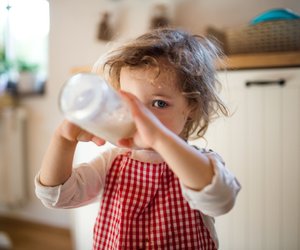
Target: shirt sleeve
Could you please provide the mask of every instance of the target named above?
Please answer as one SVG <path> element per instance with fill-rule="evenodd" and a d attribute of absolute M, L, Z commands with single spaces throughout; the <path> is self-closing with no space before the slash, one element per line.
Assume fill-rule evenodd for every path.
<path fill-rule="evenodd" d="M 201 211 L 202 213 L 212 217 L 215 217 L 226 213 L 230 211 L 234 205 L 237 195 L 241 188 L 240 184 L 233 174 L 225 166 L 225 164 L 222 159 L 217 153 L 213 152 L 205 153 L 209 158 L 212 164 L 214 171 L 214 175 L 211 183 L 205 187 L 200 191 L 196 191 L 188 188 L 181 182 L 181 187 L 184 198 L 187 200 L 191 208 Z"/>
<path fill-rule="evenodd" d="M 105 184 L 105 180 L 108 170 L 117 154 L 117 150 L 110 149 L 106 151 L 97 157 L 89 163 L 83 163 L 78 165 L 73 168 L 72 173 L 68 180 L 64 184 L 52 187 L 44 186 L 40 183 L 39 178 L 39 172 L 35 178 L 35 191 L 36 195 L 42 202 L 46 207 L 53 208 L 73 208 L 88 204 L 98 199 L 101 194 Z"/>

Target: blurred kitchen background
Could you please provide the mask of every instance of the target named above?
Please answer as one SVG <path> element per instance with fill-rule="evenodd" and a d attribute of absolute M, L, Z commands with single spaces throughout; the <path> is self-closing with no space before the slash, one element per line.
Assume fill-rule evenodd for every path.
<path fill-rule="evenodd" d="M 219 119 L 208 131 L 207 140 L 192 142 L 199 145 L 212 148 L 223 156 L 228 166 L 238 177 L 243 187 L 234 209 L 227 215 L 215 219 L 220 240 L 220 249 L 255 250 L 275 249 L 282 250 L 300 249 L 300 43 L 299 0 L 226 0 L 59 0 L 0 0 L 0 165 L 0 249 L 57 249 L 70 249 L 83 250 L 92 248 L 92 228 L 99 204 L 93 204 L 84 208 L 68 210 L 53 210 L 45 208 L 34 194 L 34 177 L 39 170 L 41 161 L 54 129 L 63 118 L 58 107 L 59 91 L 66 80 L 76 72 L 89 71 L 98 58 L 110 47 L 137 36 L 152 28 L 162 25 L 177 26 L 196 34 L 212 35 L 218 39 L 228 57 L 225 62 L 230 70 L 224 71 L 224 64 L 220 64 L 219 78 L 223 86 L 222 94 L 230 106 L 233 116 L 229 119 Z M 88 160 L 102 150 L 89 143 L 80 145 L 75 158 L 76 162 Z M 272 12 L 271 16 L 263 16 L 267 20 L 253 19 L 261 14 L 274 9 L 280 9 L 279 13 Z"/>

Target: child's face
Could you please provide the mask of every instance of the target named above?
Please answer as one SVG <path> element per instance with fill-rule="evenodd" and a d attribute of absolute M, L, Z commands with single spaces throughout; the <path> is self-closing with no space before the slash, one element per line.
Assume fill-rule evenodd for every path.
<path fill-rule="evenodd" d="M 189 112 L 187 101 L 177 87 L 176 87 L 178 79 L 174 70 L 170 70 L 170 67 L 166 68 L 162 68 L 158 77 L 156 77 L 157 71 L 153 68 L 133 68 L 125 67 L 121 69 L 120 78 L 120 89 L 133 94 L 169 129 L 178 135 L 181 133 L 185 125 Z"/>

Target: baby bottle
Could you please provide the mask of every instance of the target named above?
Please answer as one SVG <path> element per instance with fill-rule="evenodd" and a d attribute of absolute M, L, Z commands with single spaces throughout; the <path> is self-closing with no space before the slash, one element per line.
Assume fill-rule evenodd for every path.
<path fill-rule="evenodd" d="M 111 143 L 116 145 L 117 141 L 122 138 L 128 138 L 132 136 L 135 130 L 135 126 L 130 112 L 126 105 L 115 91 L 109 86 L 105 80 L 98 75 L 93 73 L 80 73 L 71 77 L 64 85 L 60 93 L 59 104 L 60 108 L 66 119 L 87 131 Z"/>

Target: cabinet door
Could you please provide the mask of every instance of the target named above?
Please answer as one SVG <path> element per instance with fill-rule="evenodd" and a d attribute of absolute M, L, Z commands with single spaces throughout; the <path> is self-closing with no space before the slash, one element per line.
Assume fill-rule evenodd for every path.
<path fill-rule="evenodd" d="M 226 215 L 216 218 L 216 226 L 220 243 L 220 249 L 237 250 L 245 249 L 254 250 L 283 250 L 300 249 L 300 69 L 282 69 L 221 72 L 219 76 L 223 86 L 222 95 L 229 105 L 232 115 L 228 118 L 220 118 L 213 123 L 206 134 L 207 143 L 199 140 L 195 144 L 211 148 L 222 155 L 228 168 L 232 170 L 242 185 L 242 189 L 237 199 L 235 207 Z M 283 86 L 276 84 L 246 86 L 246 81 L 276 80 L 285 79 L 287 83 Z"/>

